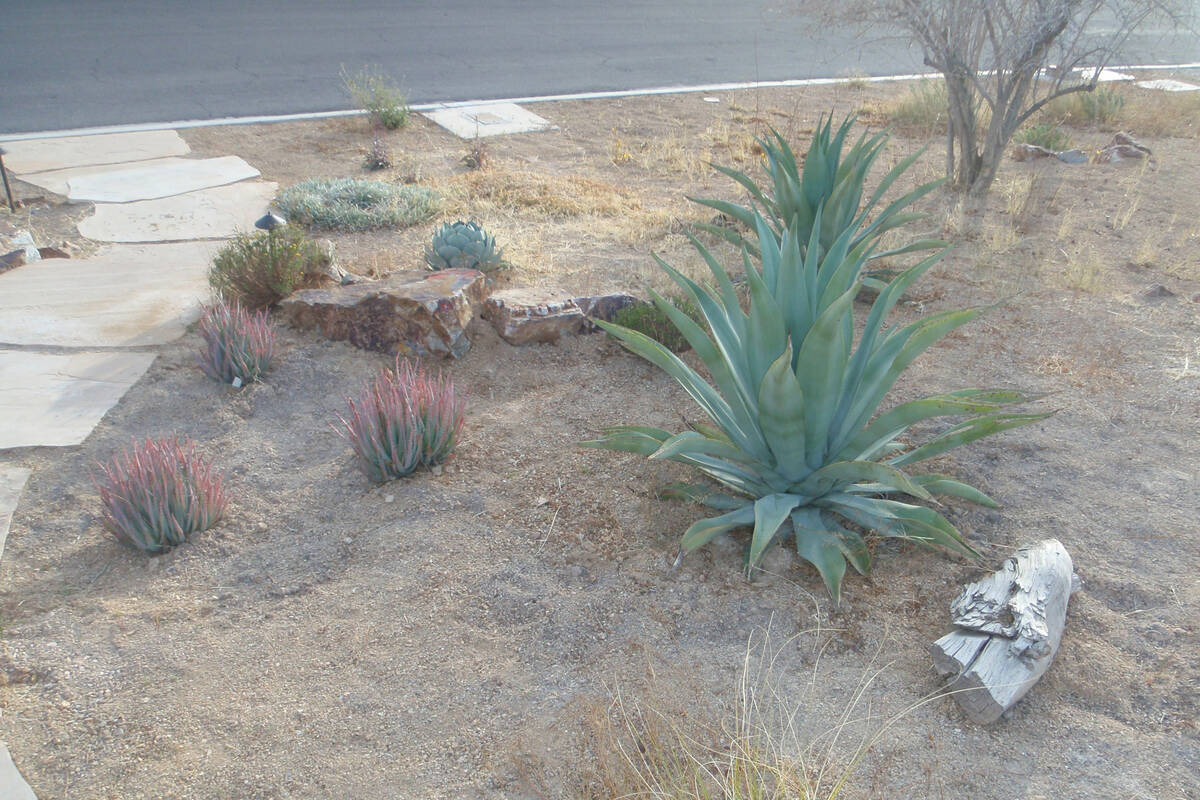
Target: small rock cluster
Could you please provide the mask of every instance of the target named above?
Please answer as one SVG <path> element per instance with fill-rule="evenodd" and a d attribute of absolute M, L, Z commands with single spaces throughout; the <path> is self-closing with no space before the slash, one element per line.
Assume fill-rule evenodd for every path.
<path fill-rule="evenodd" d="M 462 357 L 471 347 L 466 330 L 477 314 L 490 322 L 504 341 L 516 346 L 557 341 L 563 336 L 597 330 L 592 319 L 610 320 L 621 309 L 640 301 L 626 294 L 575 297 L 563 290 L 520 288 L 492 291 L 485 274 L 473 269 L 452 269 L 396 272 L 378 280 L 369 280 L 340 269 L 331 255 L 330 286 L 297 291 L 280 303 L 281 314 L 296 328 L 320 330 L 327 338 L 346 341 L 365 349 L 404 355 Z"/>
<path fill-rule="evenodd" d="M 31 234 L 27 231 L 16 231 L 13 235 L 6 237 L 0 236 L 0 273 L 34 262 L 47 258 L 71 258 L 69 248 L 65 242 L 56 247 L 37 247 Z"/>

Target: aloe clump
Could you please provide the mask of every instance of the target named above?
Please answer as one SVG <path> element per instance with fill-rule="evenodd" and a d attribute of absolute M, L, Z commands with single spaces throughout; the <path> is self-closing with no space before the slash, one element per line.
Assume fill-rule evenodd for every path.
<path fill-rule="evenodd" d="M 712 272 L 714 286 L 701 286 L 656 257 L 659 264 L 700 310 L 707 330 L 655 294 L 654 301 L 692 346 L 711 376 L 711 383 L 657 341 L 621 326 L 598 322 L 631 350 L 672 375 L 714 423 L 678 433 L 647 426 L 615 426 L 584 446 L 627 451 L 692 465 L 729 492 L 704 485 L 674 485 L 665 495 L 699 502 L 724 513 L 695 522 L 683 535 L 680 556 L 704 545 L 723 532 L 743 526 L 754 528 L 746 553 L 746 572 L 753 574 L 770 545 L 792 538 L 799 556 L 815 565 L 833 598 L 839 598 L 847 562 L 863 575 L 871 568 L 870 552 L 858 528 L 907 539 L 970 556 L 977 554 L 940 512 L 914 501 L 932 502 L 934 495 L 954 496 L 992 507 L 996 503 L 974 487 L 937 473 L 910 473 L 906 468 L 982 437 L 1044 418 L 1045 414 L 1011 413 L 1010 407 L 1034 398 L 1021 392 L 969 389 L 912 400 L 878 414 L 887 393 L 912 361 L 939 339 L 978 316 L 984 308 L 948 311 L 885 329 L 885 319 L 903 293 L 941 258 L 944 248 L 898 274 L 876 297 L 857 337 L 853 302 L 864 284 L 864 266 L 878 248 L 880 234 L 900 215 L 894 204 L 869 223 L 867 217 L 882 191 L 862 211 L 844 220 L 824 247 L 824 201 L 818 203 L 810 226 L 784 221 L 778 230 L 758 211 L 750 212 L 760 254 L 755 259 L 743 250 L 750 301 L 745 311 L 727 271 L 699 241 L 692 241 Z M 918 422 L 942 416 L 960 416 L 966 419 L 917 447 L 898 440 Z"/>

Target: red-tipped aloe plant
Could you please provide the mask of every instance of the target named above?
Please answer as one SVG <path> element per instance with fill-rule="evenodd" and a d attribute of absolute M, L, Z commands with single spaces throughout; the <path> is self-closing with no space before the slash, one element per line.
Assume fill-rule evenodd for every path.
<path fill-rule="evenodd" d="M 431 466 L 443 463 L 451 456 L 459 440 L 465 420 L 465 397 L 457 391 L 449 377 L 442 374 L 430 375 L 414 362 L 397 358 L 395 369 L 384 370 L 363 389 L 357 400 L 348 397 L 349 415 L 340 419 L 343 426 L 340 432 L 350 441 L 362 470 L 372 481 L 380 483 L 410 474 L 419 466 Z"/>
<path fill-rule="evenodd" d="M 198 327 L 206 345 L 200 357 L 200 365 L 205 374 L 223 383 L 245 384 L 259 379 L 268 369 L 274 353 L 275 331 L 266 310 L 250 312 L 238 303 L 221 300 L 205 309 Z"/>
<path fill-rule="evenodd" d="M 190 534 L 208 529 L 220 519 L 229 504 L 222 475 L 212 464 L 197 453 L 193 441 L 170 437 L 158 440 L 133 441 L 130 448 L 114 456 L 108 463 L 100 465 L 101 475 L 96 481 L 101 500 L 103 525 L 121 542 L 147 552 L 162 552 L 185 541 Z"/>

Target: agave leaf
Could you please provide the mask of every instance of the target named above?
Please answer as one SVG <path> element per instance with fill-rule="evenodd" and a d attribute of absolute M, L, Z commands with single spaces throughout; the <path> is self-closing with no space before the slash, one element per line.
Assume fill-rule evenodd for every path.
<path fill-rule="evenodd" d="M 788 336 L 780 308 L 758 272 L 750 268 L 746 274 L 751 296 L 750 311 L 747 317 L 745 343 L 747 354 L 748 379 L 751 387 L 759 387 L 772 364 L 788 349 Z"/>
<path fill-rule="evenodd" d="M 840 590 L 846 567 L 846 560 L 838 536 L 829 530 L 818 509 L 812 508 L 797 509 L 791 516 L 797 554 L 814 565 L 817 569 L 835 603 L 840 602 Z"/>
<path fill-rule="evenodd" d="M 912 481 L 922 486 L 928 491 L 933 494 L 957 497 L 991 508 L 999 508 L 1000 506 L 997 502 L 976 488 L 953 479 L 948 476 L 937 474 L 925 474 L 912 477 Z"/>
<path fill-rule="evenodd" d="M 690 552 L 706 544 L 718 535 L 735 528 L 753 524 L 755 520 L 754 503 L 746 502 L 739 508 L 719 516 L 700 520 L 692 524 L 684 534 L 681 541 L 681 551 Z"/>
<path fill-rule="evenodd" d="M 746 499 L 734 497 L 723 493 L 717 492 L 706 486 L 677 482 L 665 486 L 660 492 L 660 497 L 667 499 L 672 499 L 699 503 L 718 510 L 734 510 L 747 504 Z"/>
<path fill-rule="evenodd" d="M 625 343 L 633 352 L 662 369 L 679 383 L 714 422 L 727 432 L 736 444 L 754 455 L 765 460 L 768 450 L 757 428 L 751 421 L 738 418 L 731 407 L 713 388 L 673 353 L 656 341 L 645 335 L 614 324 L 596 320 L 595 324 Z"/>
<path fill-rule="evenodd" d="M 759 389 L 759 423 L 768 444 L 774 456 L 777 469 L 781 475 L 790 480 L 798 480 L 811 471 L 807 465 L 805 441 L 805 404 L 804 393 L 791 368 L 791 353 L 789 348 L 770 367 Z"/>
<path fill-rule="evenodd" d="M 846 417 L 848 427 L 843 430 L 855 431 L 865 425 L 903 370 L 928 347 L 955 329 L 979 316 L 983 309 L 952 310 L 926 317 L 886 336 L 868 359 L 857 394 Z"/>
<path fill-rule="evenodd" d="M 944 255 L 944 251 L 930 256 L 902 273 L 889 283 L 876 298 L 869 313 L 857 348 L 848 365 L 837 410 L 830 424 L 834 450 L 841 450 L 846 440 L 866 421 L 853 418 L 851 426 L 845 428 L 844 423 L 854 407 L 854 402 L 859 398 L 864 374 L 875 349 L 877 339 L 887 315 L 909 286 L 928 271 Z M 870 408 L 869 417 L 878 402 Z M 898 343 L 895 351 L 900 352 Z"/>
<path fill-rule="evenodd" d="M 770 494 L 757 499 L 753 504 L 754 528 L 749 550 L 747 575 L 757 568 L 767 548 L 778 538 L 780 529 L 791 513 L 801 502 L 801 498 L 791 494 Z"/>
<path fill-rule="evenodd" d="M 896 406 L 878 417 L 853 437 L 838 453 L 838 458 L 863 459 L 873 459 L 884 445 L 892 441 L 914 423 L 935 417 L 964 414 L 982 414 L 995 411 L 1009 404 L 1027 402 L 1036 397 L 1014 392 L 999 392 L 983 390 L 965 390 L 921 398 Z"/>
<path fill-rule="evenodd" d="M 933 457 L 959 446 L 999 432 L 1030 424 L 1050 417 L 1053 412 L 1021 414 L 995 414 L 974 418 L 959 425 L 937 438 L 899 456 L 889 459 L 888 463 L 894 466 L 901 466 Z"/>
<path fill-rule="evenodd" d="M 805 435 L 806 459 L 810 468 L 816 469 L 822 465 L 828 444 L 829 426 L 836 408 L 840 386 L 846 366 L 846 359 L 835 357 L 844 351 L 842 319 L 848 312 L 859 287 L 855 285 L 824 311 L 804 338 L 797 361 L 796 377 L 803 390 L 806 405 L 805 414 Z"/>
<path fill-rule="evenodd" d="M 939 513 L 929 508 L 888 499 L 863 497 L 847 493 L 837 493 L 820 498 L 815 502 L 867 528 L 874 529 L 882 535 L 908 539 L 932 546 L 939 546 L 977 559 L 980 555 L 964 541 L 960 533 Z"/>
<path fill-rule="evenodd" d="M 689 430 L 674 435 L 662 443 L 660 447 L 649 455 L 649 459 L 664 460 L 678 460 L 682 457 L 701 455 L 714 457 L 738 463 L 760 466 L 752 457 L 726 440 L 712 439 L 696 431 Z"/>
<path fill-rule="evenodd" d="M 948 247 L 949 243 L 943 240 L 935 239 L 919 239 L 902 246 L 874 253 L 869 256 L 868 260 L 873 260 L 927 250 L 942 250 Z"/>
<path fill-rule="evenodd" d="M 738 204 L 726 201 L 713 199 L 692 197 L 688 196 L 687 199 L 698 204 L 708 207 L 737 220 L 753 230 L 754 227 L 754 211 Z"/>
<path fill-rule="evenodd" d="M 865 482 L 872 482 L 887 487 L 889 491 L 900 491 L 924 500 L 933 499 L 928 491 L 913 481 L 901 471 L 890 466 L 869 461 L 838 461 L 818 469 L 792 488 L 797 493 L 814 496 L 824 495 L 848 485 Z"/>

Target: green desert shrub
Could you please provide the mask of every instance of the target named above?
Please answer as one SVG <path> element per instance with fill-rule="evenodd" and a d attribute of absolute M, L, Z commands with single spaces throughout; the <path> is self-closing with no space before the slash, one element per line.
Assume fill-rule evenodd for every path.
<path fill-rule="evenodd" d="M 382 127 L 391 130 L 406 126 L 410 120 L 410 112 L 405 95 L 390 77 L 370 68 L 365 68 L 356 74 L 350 74 L 343 68 L 342 73 L 343 83 L 356 106 L 365 110 L 373 126 Z"/>
<path fill-rule="evenodd" d="M 900 130 L 921 135 L 931 135 L 944 129 L 947 125 L 949 113 L 948 95 L 945 81 L 939 78 L 934 80 L 924 79 L 914 84 L 903 94 L 884 108 L 883 113 L 889 123 Z"/>
<path fill-rule="evenodd" d="M 1121 120 L 1126 101 L 1125 95 L 1110 87 L 1101 86 L 1092 91 L 1074 92 L 1060 97 L 1049 103 L 1043 111 L 1043 115 L 1076 126 L 1114 126 Z"/>
<path fill-rule="evenodd" d="M 1057 123 L 1047 122 L 1039 122 L 1030 125 L 1017 132 L 1013 137 L 1013 142 L 1035 145 L 1056 152 L 1067 150 L 1071 145 L 1069 136 Z"/>
<path fill-rule="evenodd" d="M 133 442 L 130 448 L 114 456 L 108 463 L 101 465 L 101 474 L 96 480 L 102 507 L 102 524 L 122 543 L 149 553 L 163 552 L 185 541 L 190 534 L 206 530 L 218 522 L 228 506 L 223 477 L 210 462 L 198 454 L 192 441 L 171 437 L 163 439 Z"/>
<path fill-rule="evenodd" d="M 313 276 L 321 273 L 328 262 L 328 257 L 318 244 L 307 238 L 302 230 L 288 225 L 271 231 L 259 231 L 238 235 L 217 253 L 209 272 L 209 282 L 219 297 L 254 310 L 267 308 L 302 286 Z"/>
<path fill-rule="evenodd" d="M 688 341 L 671 321 L 670 317 L 656 304 L 640 302 L 621 308 L 614 316 L 612 321 L 619 326 L 638 332 L 660 343 L 673 352 L 682 352 L 691 349 Z M 676 295 L 666 300 L 690 319 L 702 325 L 703 320 L 698 307 L 684 296 Z"/>
<path fill-rule="evenodd" d="M 344 178 L 340 179 L 310 179 L 287 188 L 279 194 L 277 205 L 290 221 L 315 228 L 332 230 L 355 231 L 394 227 L 406 227 L 429 219 L 436 213 L 439 201 L 438 194 L 429 188 L 413 185 L 400 185 L 371 180 Z"/>
<path fill-rule="evenodd" d="M 613 324 L 598 323 L 636 353 L 673 376 L 713 422 L 678 433 L 639 424 L 613 427 L 585 446 L 625 451 L 693 466 L 717 484 L 677 484 L 664 495 L 703 503 L 721 513 L 692 524 L 682 537 L 680 555 L 703 546 L 724 531 L 752 527 L 745 558 L 747 573 L 754 573 L 770 545 L 791 539 L 799 556 L 816 566 L 833 598 L 838 599 L 847 562 L 862 574 L 871 568 L 870 550 L 860 530 L 906 539 L 971 556 L 977 555 L 943 514 L 925 504 L 944 494 L 991 506 L 996 504 L 978 489 L 941 474 L 909 471 L 909 467 L 985 436 L 1042 419 L 1044 414 L 1012 413 L 1009 407 L 1032 398 L 1016 391 L 968 389 L 930 395 L 880 411 L 891 388 L 915 358 L 940 339 L 981 314 L 981 308 L 940 312 L 906 324 L 884 325 L 903 293 L 941 258 L 944 248 L 901 272 L 877 294 L 865 319 L 855 320 L 855 299 L 863 287 L 863 269 L 885 230 L 913 217 L 898 213 L 910 200 L 903 198 L 871 218 L 881 193 L 912 163 L 908 158 L 890 172 L 860 214 L 843 216 L 845 228 L 830 231 L 829 247 L 822 246 L 826 202 L 817 205 L 807 239 L 794 233 L 801 227 L 785 216 L 779 232 L 757 211 L 753 213 L 759 256 L 745 258 L 750 300 L 745 310 L 726 269 L 699 241 L 692 241 L 712 272 L 713 286 L 702 286 L 658 258 L 659 264 L 702 313 L 707 331 L 655 293 L 654 300 L 695 350 L 709 379 L 650 337 Z M 839 151 L 820 132 L 809 149 L 799 187 L 817 185 L 828 175 L 839 175 Z M 916 423 L 947 416 L 963 418 L 922 443 L 900 442 Z M 926 185 L 907 197 L 930 190 Z"/>

